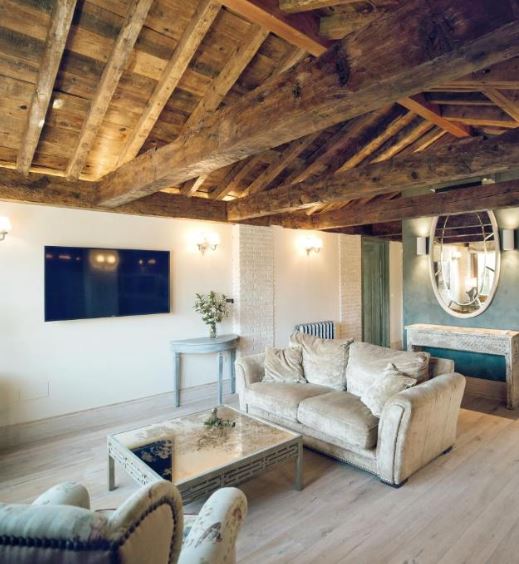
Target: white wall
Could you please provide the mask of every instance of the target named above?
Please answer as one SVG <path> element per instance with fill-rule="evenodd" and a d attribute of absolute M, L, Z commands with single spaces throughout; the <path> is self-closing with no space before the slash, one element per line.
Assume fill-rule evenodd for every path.
<path fill-rule="evenodd" d="M 304 240 L 308 235 L 307 231 L 285 229 L 274 227 L 274 302 L 275 320 L 274 329 L 276 346 L 285 346 L 297 323 L 328 320 L 339 321 L 339 257 L 338 234 L 319 233 L 318 237 L 323 241 L 321 253 L 308 256 L 303 248 Z"/>
<path fill-rule="evenodd" d="M 232 278 L 231 226 L 215 223 L 153 218 L 25 205 L 0 203 L 0 215 L 9 215 L 14 229 L 0 245 L 0 425 L 17 423 L 162 393 L 172 389 L 172 362 L 168 344 L 171 339 L 205 335 L 207 330 L 192 308 L 195 292 L 213 290 L 232 294 Z M 51 245 L 90 246 L 170 250 L 172 258 L 171 280 L 172 314 L 43 323 L 43 248 L 45 244 Z M 212 355 L 186 358 L 183 386 L 188 387 L 214 381 L 216 361 Z M 222 241 L 217 251 L 201 256 L 192 242 L 196 232 L 216 231 Z M 229 319 L 219 330 L 229 332 L 233 326 Z"/>

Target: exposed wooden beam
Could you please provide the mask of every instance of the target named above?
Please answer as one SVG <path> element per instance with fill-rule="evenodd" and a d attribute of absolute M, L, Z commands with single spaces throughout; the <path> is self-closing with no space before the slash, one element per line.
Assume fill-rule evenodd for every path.
<path fill-rule="evenodd" d="M 358 0 L 279 0 L 279 5 L 280 9 L 287 13 L 296 13 L 314 10 L 329 7 L 334 7 L 340 5 L 345 5 L 358 3 Z"/>
<path fill-rule="evenodd" d="M 399 100 L 399 103 L 411 111 L 455 136 L 459 138 L 470 137 L 471 133 L 470 129 L 466 126 L 444 118 L 441 114 L 441 110 L 436 106 L 426 101 L 422 94 L 411 97 L 407 97 Z"/>
<path fill-rule="evenodd" d="M 217 15 L 221 5 L 215 0 L 201 0 L 194 15 L 182 35 L 164 71 L 136 125 L 129 135 L 118 161 L 119 166 L 135 158 L 159 117 L 164 107 L 176 88 L 194 55 Z"/>
<path fill-rule="evenodd" d="M 232 192 L 236 191 L 240 191 L 243 189 L 242 184 L 247 177 L 252 173 L 255 168 L 263 162 L 265 158 L 265 154 L 260 154 L 240 162 L 234 167 L 229 172 L 219 186 L 211 193 L 210 197 L 213 199 L 222 199 Z M 270 156 L 274 158 L 274 153 Z"/>
<path fill-rule="evenodd" d="M 519 105 L 507 95 L 500 91 L 496 89 L 492 88 L 488 88 L 482 91 L 487 97 L 506 113 L 510 116 L 517 122 L 519 127 Z"/>
<path fill-rule="evenodd" d="M 302 216 L 283 217 L 279 223 L 289 228 L 321 229 L 337 229 L 346 227 L 373 224 L 413 218 L 446 214 L 454 214 L 515 206 L 519 205 L 519 180 L 513 180 L 499 183 L 466 188 L 457 188 L 450 191 L 409 197 L 404 197 L 389 201 L 373 202 L 358 208 L 346 208 L 325 213 L 309 218 Z"/>
<path fill-rule="evenodd" d="M 274 162 L 261 173 L 255 179 L 246 189 L 246 195 L 257 193 L 263 190 L 286 168 L 307 149 L 312 145 L 319 135 L 319 133 L 315 133 L 293 142 L 276 158 Z"/>
<path fill-rule="evenodd" d="M 88 113 L 83 123 L 76 146 L 68 165 L 66 173 L 67 178 L 77 179 L 83 169 L 99 129 L 103 121 L 114 94 L 144 23 L 153 0 L 133 0 L 116 40 L 112 51 L 104 69 Z"/>
<path fill-rule="evenodd" d="M 488 126 L 504 128 L 514 128 L 519 127 L 519 123 L 512 118 L 500 108 L 496 107 L 481 107 L 469 106 L 465 107 L 457 106 L 443 106 L 443 116 L 447 119 L 475 126 Z"/>
<path fill-rule="evenodd" d="M 487 87 L 501 90 L 514 89 L 519 89 L 519 57 L 514 57 L 470 73 L 454 81 L 437 85 L 432 89 L 441 91 L 458 92 L 468 91 L 471 92 L 478 92 Z"/>
<path fill-rule="evenodd" d="M 486 0 L 466 0 L 453 3 L 448 0 L 436 0 L 433 7 L 427 0 L 410 0 L 395 11 L 377 19 L 366 29 L 347 36 L 316 61 L 304 61 L 289 71 L 271 79 L 227 108 L 218 111 L 205 121 L 201 128 L 181 135 L 171 144 L 146 153 L 107 176 L 101 183 L 100 202 L 104 205 L 115 206 L 212 171 L 242 159 L 376 109 L 401 98 L 427 89 L 434 84 L 451 80 L 519 53 L 519 23 L 514 12 L 515 0 L 502 0 L 499 11 L 492 18 L 488 17 Z M 423 35 L 423 27 L 416 24 L 417 20 L 427 22 L 428 29 L 445 34 L 445 41 L 436 42 L 434 33 Z M 379 37 L 395 38 L 394 29 L 399 29 L 398 37 L 393 41 L 380 42 Z M 446 16 L 452 24 L 447 29 L 444 24 Z"/>
<path fill-rule="evenodd" d="M 344 38 L 346 35 L 359 30 L 381 15 L 379 11 L 373 10 L 365 13 L 337 14 L 321 17 L 320 21 L 319 32 L 322 37 L 331 40 L 338 40 Z"/>
<path fill-rule="evenodd" d="M 98 183 L 78 180 L 67 181 L 63 178 L 37 174 L 22 175 L 16 171 L 4 170 L 0 174 L 0 201 L 11 201 L 100 211 L 138 215 L 220 221 L 226 221 L 226 203 L 209 201 L 198 198 L 190 200 L 181 196 L 162 193 L 155 194 L 112 210 L 100 207 L 97 203 L 97 195 Z"/>
<path fill-rule="evenodd" d="M 17 157 L 17 169 L 24 174 L 28 174 L 44 124 L 56 77 L 65 47 L 77 0 L 61 0 L 56 2 L 52 15 L 36 85 Z"/>
<path fill-rule="evenodd" d="M 295 185 L 284 186 L 229 203 L 229 220 L 234 221 L 293 211 L 329 202 L 355 199 L 373 195 L 407 190 L 412 188 L 429 187 L 444 183 L 512 170 L 516 168 L 519 157 L 519 130 L 513 130 L 492 139 L 481 138 L 457 141 L 434 152 L 423 152 L 378 163 L 360 166 L 343 173 L 327 176 L 320 179 Z"/>
<path fill-rule="evenodd" d="M 184 130 L 199 126 L 203 118 L 216 110 L 230 90 L 257 52 L 267 37 L 269 32 L 258 26 L 255 27 L 243 43 L 239 45 L 217 77 L 213 81 L 208 90 L 189 117 L 183 127 Z M 207 179 L 209 175 L 204 175 L 187 182 L 181 189 L 182 194 L 189 197 L 194 196 L 203 185 Z"/>
<path fill-rule="evenodd" d="M 447 135 L 447 131 L 436 128 L 430 131 L 430 132 L 413 144 L 411 148 L 412 152 L 421 152 L 426 150 L 430 147 L 440 139 Z"/>
<path fill-rule="evenodd" d="M 419 123 L 414 122 L 410 124 L 410 126 L 402 130 L 392 139 L 387 142 L 387 146 L 382 146 L 380 151 L 370 162 L 375 163 L 387 160 L 397 155 L 407 147 L 431 130 L 434 126 L 433 124 L 418 117 Z"/>
<path fill-rule="evenodd" d="M 246 19 L 259 25 L 285 40 L 289 43 L 302 49 L 315 56 L 321 56 L 331 44 L 320 36 L 318 30 L 318 20 L 309 14 L 289 15 L 280 10 L 277 0 L 222 0 L 223 5 Z"/>

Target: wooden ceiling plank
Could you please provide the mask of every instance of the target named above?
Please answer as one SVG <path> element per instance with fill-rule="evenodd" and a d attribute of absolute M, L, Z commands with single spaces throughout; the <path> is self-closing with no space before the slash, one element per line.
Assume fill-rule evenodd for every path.
<path fill-rule="evenodd" d="M 55 3 L 55 7 L 51 19 L 50 27 L 46 39 L 45 48 L 41 62 L 38 78 L 28 115 L 26 124 L 17 158 L 17 170 L 28 175 L 38 143 L 43 128 L 53 89 L 71 25 L 76 4 L 76 0 L 62 0 Z"/>
<path fill-rule="evenodd" d="M 222 0 L 222 4 L 244 18 L 261 26 L 289 43 L 302 49 L 315 56 L 321 56 L 331 44 L 320 36 L 318 30 L 318 20 L 307 14 L 288 15 L 281 10 L 278 5 L 278 0 Z"/>
<path fill-rule="evenodd" d="M 201 189 L 207 180 L 209 175 L 203 175 L 188 181 L 181 188 L 180 192 L 183 196 L 192 197 L 195 193 Z"/>
<path fill-rule="evenodd" d="M 500 108 L 515 120 L 519 125 L 519 105 L 502 92 L 496 89 L 492 88 L 487 88 L 482 91 L 486 96 Z"/>
<path fill-rule="evenodd" d="M 490 139 L 480 138 L 465 140 L 459 140 L 434 152 L 422 152 L 377 163 L 360 166 L 340 174 L 328 175 L 319 179 L 297 185 L 285 185 L 269 191 L 231 202 L 228 208 L 230 221 L 236 221 L 298 210 L 329 202 L 362 198 L 368 196 L 408 190 L 414 188 L 436 186 L 440 184 L 502 172 L 506 172 L 516 168 L 519 157 L 519 130 L 514 130 Z"/>
<path fill-rule="evenodd" d="M 490 126 L 511 129 L 518 127 L 519 123 L 513 119 L 505 112 L 500 108 L 496 106 L 477 107 L 471 106 L 464 107 L 456 106 L 443 106 L 443 114 L 446 119 L 451 120 L 455 120 L 460 123 L 464 123 L 475 126 Z"/>
<path fill-rule="evenodd" d="M 447 214 L 456 214 L 508 207 L 514 207 L 519 205 L 519 179 L 493 184 L 463 188 L 457 188 L 451 191 L 400 198 L 389 201 L 376 201 L 358 208 L 345 208 L 321 214 L 312 218 L 306 218 L 302 216 L 290 216 L 281 219 L 280 224 L 290 228 L 319 229 L 338 229 L 347 227 L 372 224 L 423 217 Z"/>
<path fill-rule="evenodd" d="M 299 13 L 329 7 L 333 7 L 358 3 L 358 0 L 279 0 L 279 6 L 281 10 L 287 13 Z"/>
<path fill-rule="evenodd" d="M 427 134 L 421 139 L 417 142 L 413 148 L 413 152 L 418 153 L 426 150 L 430 147 L 436 142 L 448 133 L 444 130 L 440 129 L 436 129 Z"/>
<path fill-rule="evenodd" d="M 372 11 L 365 13 L 337 14 L 321 17 L 320 21 L 319 32 L 322 37 L 331 40 L 339 40 L 351 33 L 359 30 L 366 26 L 375 19 L 381 15 L 376 9 Z"/>
<path fill-rule="evenodd" d="M 216 17 L 220 9 L 220 4 L 215 0 L 201 0 L 193 17 L 184 31 L 162 75 L 137 124 L 129 135 L 127 140 L 118 160 L 118 167 L 136 157 L 158 119 L 165 105 L 177 87 L 183 75 L 201 43 Z"/>
<path fill-rule="evenodd" d="M 417 124 L 412 124 L 409 129 L 405 129 L 395 138 L 390 141 L 391 145 L 382 150 L 383 151 L 370 161 L 372 163 L 382 162 L 391 158 L 397 155 L 407 147 L 413 143 L 418 139 L 430 131 L 435 126 L 428 121 L 422 120 Z"/>
<path fill-rule="evenodd" d="M 378 18 L 366 29 L 348 36 L 315 61 L 304 61 L 286 73 L 270 79 L 232 105 L 217 112 L 199 129 L 179 136 L 175 141 L 156 150 L 146 153 L 104 178 L 101 184 L 100 201 L 106 206 L 115 206 L 212 171 L 252 155 L 291 141 L 384 106 L 391 102 L 430 88 L 434 84 L 448 81 L 519 54 L 519 22 L 514 11 L 515 0 L 503 0 L 497 13 L 490 20 L 486 11 L 486 0 L 465 0 L 454 3 L 447 0 L 437 0 L 433 6 L 426 0 L 410 0 L 395 11 Z M 417 17 L 449 35 L 449 40 L 430 46 L 430 34 L 424 39 L 421 26 L 415 24 Z M 398 41 L 379 42 L 380 37 L 393 37 L 395 28 L 399 28 Z M 444 30 L 445 12 L 453 25 Z M 454 41 L 456 49 L 448 47 Z"/>
<path fill-rule="evenodd" d="M 221 183 L 210 195 L 211 199 L 221 200 L 232 192 L 240 190 L 242 181 L 250 174 L 251 174 L 254 168 L 262 162 L 263 155 L 255 155 L 249 159 L 245 159 L 232 168 Z"/>
<path fill-rule="evenodd" d="M 446 119 L 442 117 L 440 108 L 426 101 L 425 97 L 422 95 L 416 95 L 411 97 L 407 97 L 399 100 L 399 103 L 411 111 L 455 136 L 459 138 L 470 137 L 471 133 L 470 129 L 464 125 Z"/>
<path fill-rule="evenodd" d="M 144 24 L 153 0 L 134 0 L 130 8 L 116 40 L 112 51 L 103 71 L 88 113 L 83 123 L 77 143 L 67 168 L 66 177 L 73 179 L 77 179 L 84 167 L 100 127 L 103 121 L 121 77 L 126 67 L 136 41 Z"/>
<path fill-rule="evenodd" d="M 137 215 L 219 221 L 226 221 L 226 202 L 213 202 L 199 198 L 190 200 L 181 196 L 162 193 L 158 193 L 112 210 L 108 210 L 97 205 L 97 193 L 98 183 L 79 180 L 68 180 L 61 178 L 38 174 L 23 175 L 15 171 L 5 169 L 0 176 L 0 201 L 12 201 L 61 207 L 74 208 Z"/>

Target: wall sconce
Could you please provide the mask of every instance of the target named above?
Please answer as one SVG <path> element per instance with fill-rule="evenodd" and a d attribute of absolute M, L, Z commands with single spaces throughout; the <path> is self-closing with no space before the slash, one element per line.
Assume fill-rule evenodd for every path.
<path fill-rule="evenodd" d="M 416 240 L 416 252 L 417 256 L 424 256 L 428 254 L 427 250 L 428 244 L 428 237 L 417 237 Z"/>
<path fill-rule="evenodd" d="M 0 241 L 3 241 L 6 237 L 7 234 L 11 231 L 12 227 L 11 223 L 8 217 L 4 216 L 0 216 Z"/>
<path fill-rule="evenodd" d="M 511 229 L 503 229 L 503 240 L 502 245 L 503 251 L 507 251 L 516 249 L 515 248 L 515 230 Z"/>
<path fill-rule="evenodd" d="M 219 244 L 219 236 L 215 233 L 208 234 L 201 234 L 198 238 L 196 242 L 197 248 L 203 256 L 207 250 L 215 251 Z"/>
<path fill-rule="evenodd" d="M 304 249 L 308 257 L 311 254 L 319 254 L 322 248 L 323 244 L 321 239 L 315 236 L 309 236 L 304 239 Z"/>

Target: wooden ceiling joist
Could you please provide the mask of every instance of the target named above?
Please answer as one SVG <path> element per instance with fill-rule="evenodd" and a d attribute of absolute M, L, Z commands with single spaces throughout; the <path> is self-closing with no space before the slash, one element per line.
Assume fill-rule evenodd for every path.
<path fill-rule="evenodd" d="M 319 32 L 322 37 L 331 40 L 340 40 L 348 34 L 359 30 L 367 25 L 376 18 L 380 17 L 380 13 L 375 10 L 351 14 L 333 14 L 329 16 L 321 17 L 320 22 Z"/>
<path fill-rule="evenodd" d="M 119 166 L 136 157 L 158 119 L 164 107 L 179 83 L 190 62 L 216 17 L 220 9 L 220 4 L 215 0 L 201 0 L 196 11 L 181 37 L 161 77 L 138 122 L 129 135 L 118 161 Z"/>
<path fill-rule="evenodd" d="M 382 146 L 380 151 L 370 162 L 375 163 L 387 160 L 397 155 L 406 148 L 431 130 L 434 126 L 433 124 L 418 117 L 419 123 L 413 122 L 407 127 L 403 129 L 389 142 L 389 147 Z"/>
<path fill-rule="evenodd" d="M 505 134 L 491 139 L 461 140 L 433 152 L 423 152 L 378 163 L 359 166 L 344 173 L 332 175 L 297 185 L 288 185 L 229 203 L 229 221 L 240 221 L 245 219 L 294 211 L 329 202 L 362 198 L 368 196 L 408 190 L 414 188 L 432 187 L 444 183 L 517 169 L 519 154 L 519 130 L 513 130 Z"/>
<path fill-rule="evenodd" d="M 426 90 L 434 84 L 446 82 L 519 54 L 519 22 L 516 17 L 514 0 L 504 0 L 494 18 L 488 18 L 485 0 L 466 0 L 454 3 L 447 0 L 439 0 L 432 5 L 426 0 L 410 0 L 395 11 L 375 20 L 367 29 L 349 35 L 316 61 L 304 61 L 288 72 L 269 80 L 231 106 L 217 112 L 198 129 L 179 136 L 173 143 L 142 155 L 106 177 L 101 183 L 100 204 L 113 207 L 144 196 L 169 186 L 179 184 L 237 161 L 381 107 L 392 101 Z M 448 41 L 436 42 L 433 34 L 423 35 L 421 26 L 416 24 L 417 17 L 431 28 L 448 35 Z M 399 29 L 398 40 L 380 43 L 379 37 L 394 38 L 394 29 Z M 444 25 L 446 14 L 452 24 L 447 30 Z"/>
<path fill-rule="evenodd" d="M 483 92 L 486 96 L 513 119 L 519 125 L 519 105 L 514 101 L 506 94 L 496 89 L 492 88 L 486 88 Z"/>
<path fill-rule="evenodd" d="M 126 67 L 134 46 L 146 19 L 148 12 L 153 0 L 134 0 L 129 10 L 104 69 L 88 113 L 83 124 L 75 149 L 67 167 L 66 176 L 73 179 L 78 178 L 86 163 L 91 148 L 105 116 L 121 77 Z"/>
<path fill-rule="evenodd" d="M 67 40 L 77 0 L 62 0 L 56 2 L 46 40 L 44 53 L 40 65 L 39 73 L 27 119 L 26 125 L 17 157 L 17 170 L 25 174 L 29 172 L 45 121 L 57 74 Z"/>
<path fill-rule="evenodd" d="M 247 20 L 263 27 L 291 44 L 300 48 L 315 56 L 321 56 L 331 44 L 319 36 L 318 21 L 307 14 L 289 15 L 283 12 L 278 5 L 278 0 L 222 0 L 222 4 Z"/>
<path fill-rule="evenodd" d="M 24 176 L 17 172 L 4 169 L 0 175 L 0 201 L 12 201 L 72 208 L 137 215 L 219 221 L 226 221 L 226 202 L 213 202 L 199 198 L 190 200 L 181 196 L 162 193 L 158 193 L 120 207 L 114 210 L 108 210 L 97 205 L 97 195 L 98 183 L 79 180 L 67 180 L 63 178 L 37 174 L 31 174 Z"/>
<path fill-rule="evenodd" d="M 519 180 L 514 180 L 499 183 L 465 188 L 458 188 L 444 192 L 408 197 L 404 197 L 389 201 L 375 201 L 358 208 L 345 208 L 324 213 L 310 218 L 302 216 L 293 216 L 282 218 L 279 223 L 288 228 L 321 229 L 339 229 L 345 227 L 374 224 L 430 216 L 434 216 L 446 214 L 454 214 L 515 206 L 519 205 Z"/>
<path fill-rule="evenodd" d="M 471 137 L 471 130 L 466 126 L 444 118 L 441 114 L 441 111 L 438 107 L 431 103 L 426 101 L 423 95 L 416 95 L 416 96 L 404 98 L 398 101 L 399 103 L 411 111 L 458 138 Z"/>
<path fill-rule="evenodd" d="M 287 13 L 298 13 L 329 7 L 336 7 L 336 6 L 353 4 L 358 2 L 358 0 L 279 0 L 279 5 L 280 9 Z"/>

